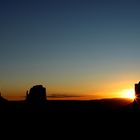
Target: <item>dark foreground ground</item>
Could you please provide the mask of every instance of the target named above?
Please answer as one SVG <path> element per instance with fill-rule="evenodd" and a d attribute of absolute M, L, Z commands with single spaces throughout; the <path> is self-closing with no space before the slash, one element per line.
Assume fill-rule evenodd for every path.
<path fill-rule="evenodd" d="M 138 106 L 139 105 L 136 105 L 131 101 L 120 99 L 105 99 L 101 100 L 83 101 L 49 101 L 49 100 L 44 103 L 28 103 L 24 101 L 11 101 L 0 103 L 0 109 L 1 117 L 4 116 L 9 116 L 10 114 L 10 117 L 21 116 L 29 117 L 32 116 L 37 117 L 35 116 L 41 117 L 45 117 L 48 119 L 53 119 L 54 121 L 58 119 L 71 118 L 84 118 L 84 117 L 100 119 L 102 120 L 107 117 L 116 117 L 114 116 L 121 117 L 127 115 L 127 117 L 137 115 L 137 117 L 140 113 L 140 110 Z"/>
<path fill-rule="evenodd" d="M 78 132 L 80 129 L 80 135 L 84 134 L 86 130 L 87 131 L 91 131 L 94 136 L 98 133 L 101 137 L 105 131 L 109 136 L 112 130 L 116 134 L 112 137 L 115 138 L 118 133 L 126 131 L 128 128 L 127 134 L 131 130 L 135 130 L 140 124 L 140 109 L 136 106 L 132 102 L 118 99 L 112 100 L 107 100 L 83 101 L 46 101 L 45 103 L 35 104 L 31 104 L 24 101 L 20 101 L 0 103 L 0 126 L 2 130 L 5 130 L 5 132 L 14 130 L 16 134 L 18 130 L 23 135 L 27 134 L 27 130 L 30 134 L 30 131 L 34 130 L 33 136 L 36 136 L 41 130 L 41 135 L 47 135 L 46 139 L 50 133 L 52 138 L 56 136 L 58 137 L 57 132 L 59 133 L 59 138 L 65 134 L 67 134 L 67 138 L 68 137 L 75 134 L 73 133 L 79 134 Z"/>

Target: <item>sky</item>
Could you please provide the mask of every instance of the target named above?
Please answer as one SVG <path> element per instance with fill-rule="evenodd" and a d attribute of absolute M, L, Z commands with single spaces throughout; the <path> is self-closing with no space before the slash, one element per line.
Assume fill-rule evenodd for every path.
<path fill-rule="evenodd" d="M 122 90 L 133 89 L 135 84 L 140 80 L 140 67 L 139 63 L 140 59 L 140 4 L 139 0 L 59 0 L 25 0 L 21 1 L 17 0 L 1 0 L 0 3 L 0 91 L 2 95 L 10 99 L 15 98 L 24 98 L 26 91 L 35 85 L 41 84 L 46 87 L 48 96 L 73 97 L 85 97 L 89 96 L 95 99 L 100 98 L 105 98 L 122 97 Z"/>

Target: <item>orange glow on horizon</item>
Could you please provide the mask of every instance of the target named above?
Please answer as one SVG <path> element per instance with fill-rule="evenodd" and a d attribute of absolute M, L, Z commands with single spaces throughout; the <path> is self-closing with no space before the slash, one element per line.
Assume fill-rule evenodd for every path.
<path fill-rule="evenodd" d="M 124 89 L 126 90 L 122 90 L 121 93 L 122 98 L 124 98 L 135 99 L 135 94 L 134 89 Z"/>
<path fill-rule="evenodd" d="M 134 84 L 130 84 L 135 82 L 126 83 L 128 82 L 118 82 L 120 83 L 115 82 L 117 83 L 107 84 L 106 87 L 104 83 L 101 87 L 101 85 L 97 88 L 94 89 L 94 85 L 92 84 L 91 83 L 90 87 L 93 87 L 88 89 L 80 87 L 75 88 L 75 87 L 70 89 L 66 87 L 62 88 L 57 87 L 57 89 L 54 85 L 54 87 L 48 86 L 46 88 L 48 98 L 46 99 L 51 100 L 92 100 L 110 98 L 124 98 L 132 100 L 135 98 L 135 93 L 133 87 L 132 89 L 133 85 Z M 9 100 L 25 100 L 26 95 L 26 91 L 27 89 L 29 90 L 31 86 L 28 87 L 22 88 L 2 90 L 1 95 L 5 98 Z M 55 95 L 57 96 L 52 96 L 50 95 Z M 79 89 L 81 90 L 78 90 Z"/>

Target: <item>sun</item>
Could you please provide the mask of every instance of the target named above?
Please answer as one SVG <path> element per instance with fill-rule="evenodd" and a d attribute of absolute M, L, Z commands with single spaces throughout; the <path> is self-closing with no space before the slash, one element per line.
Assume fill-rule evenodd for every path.
<path fill-rule="evenodd" d="M 135 99 L 135 94 L 134 89 L 125 89 L 127 90 L 123 90 L 122 93 L 122 97 L 124 98 Z"/>

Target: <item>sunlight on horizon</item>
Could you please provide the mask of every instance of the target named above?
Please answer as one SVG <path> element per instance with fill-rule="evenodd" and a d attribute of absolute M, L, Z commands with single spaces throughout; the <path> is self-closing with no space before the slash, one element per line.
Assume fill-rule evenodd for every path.
<path fill-rule="evenodd" d="M 134 89 L 126 89 L 122 91 L 121 94 L 122 98 L 124 98 L 135 99 L 135 94 Z"/>

